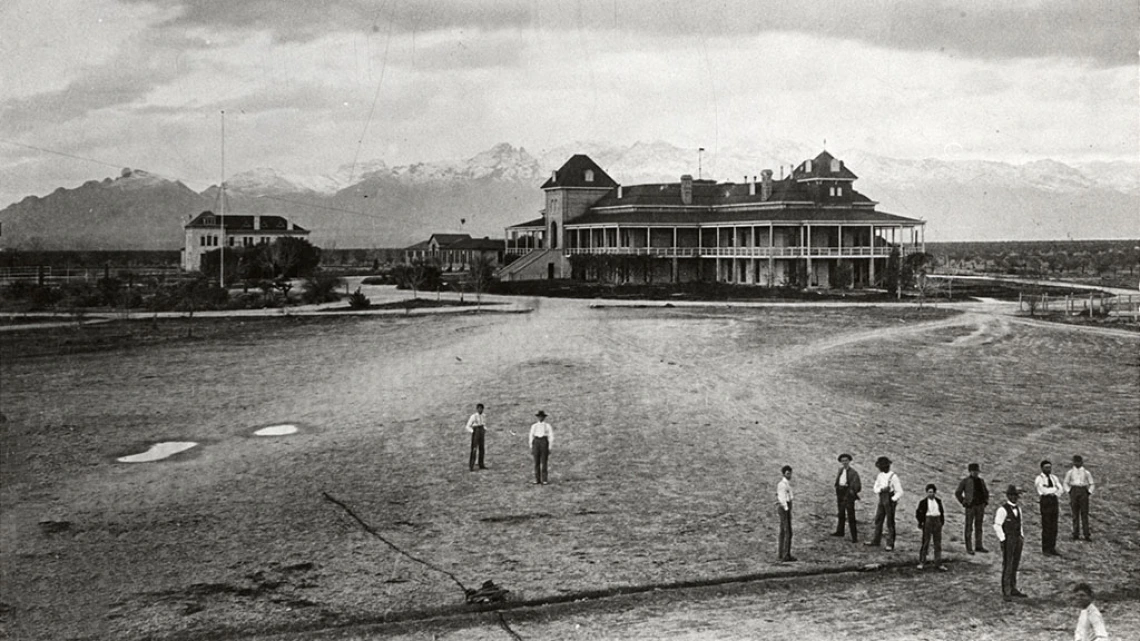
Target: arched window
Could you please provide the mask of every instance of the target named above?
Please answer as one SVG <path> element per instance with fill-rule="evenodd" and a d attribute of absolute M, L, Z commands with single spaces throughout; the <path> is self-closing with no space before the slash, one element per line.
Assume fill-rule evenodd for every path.
<path fill-rule="evenodd" d="M 553 249 L 558 247 L 558 228 L 557 223 L 552 221 L 550 229 L 550 237 L 549 248 Z"/>
<path fill-rule="evenodd" d="M 594 171 L 588 168 L 585 172 L 584 177 L 586 182 L 594 182 Z"/>

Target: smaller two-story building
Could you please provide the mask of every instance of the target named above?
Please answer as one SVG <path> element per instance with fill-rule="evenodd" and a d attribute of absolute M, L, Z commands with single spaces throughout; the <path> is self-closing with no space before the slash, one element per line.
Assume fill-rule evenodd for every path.
<path fill-rule="evenodd" d="M 249 247 L 261 244 L 268 244 L 281 237 L 296 237 L 303 238 L 309 235 L 310 231 L 290 222 L 286 218 L 276 215 L 256 215 L 228 214 L 221 216 L 206 210 L 192 219 L 185 226 L 185 243 L 182 251 L 181 266 L 184 271 L 200 271 L 202 258 L 206 253 L 225 246 L 230 248 Z"/>

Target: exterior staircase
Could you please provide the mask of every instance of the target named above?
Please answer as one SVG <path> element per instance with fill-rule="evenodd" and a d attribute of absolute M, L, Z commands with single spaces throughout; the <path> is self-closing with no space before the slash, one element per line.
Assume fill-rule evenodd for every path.
<path fill-rule="evenodd" d="M 553 264 L 553 278 L 563 278 L 569 276 L 569 262 L 560 249 L 535 249 L 505 266 L 498 269 L 495 275 L 502 281 L 539 280 L 551 278 L 551 264 Z"/>

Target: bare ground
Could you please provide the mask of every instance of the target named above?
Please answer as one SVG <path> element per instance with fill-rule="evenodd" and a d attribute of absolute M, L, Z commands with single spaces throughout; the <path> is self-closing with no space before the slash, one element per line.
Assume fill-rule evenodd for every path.
<path fill-rule="evenodd" d="M 461 605 L 463 592 L 449 577 L 394 552 L 322 495 L 335 496 L 403 550 L 452 573 L 467 587 L 491 578 L 512 590 L 514 600 L 556 598 L 606 587 L 663 584 L 776 571 L 774 489 L 781 464 L 797 468 L 796 570 L 916 558 L 919 537 L 911 516 L 920 486 L 934 481 L 948 497 L 968 462 L 978 461 L 992 487 L 1031 485 L 1040 459 L 1083 454 L 1101 486 L 1093 499 L 1094 542 L 1062 544 L 1063 560 L 1041 557 L 1034 500 L 1029 502 L 1022 584 L 1034 598 L 1008 605 L 999 599 L 999 554 L 965 557 L 960 541 L 961 515 L 952 509 L 946 531 L 949 574 L 901 570 L 766 581 L 510 611 L 503 616 L 522 638 L 713 638 L 1054 639 L 1070 633 L 1076 614 L 1064 597 L 1069 582 L 1087 579 L 1106 595 L 1101 607 L 1119 638 L 1139 635 L 1140 500 L 1129 485 L 1140 449 L 1140 389 L 1134 339 L 1019 324 L 999 316 L 894 309 L 589 309 L 580 301 L 548 301 L 530 315 L 343 320 L 332 323 L 265 322 L 262 331 L 52 357 L 10 347 L 0 365 L 3 458 L 0 473 L 0 615 L 6 635 L 17 639 L 239 636 L 344 626 L 316 637 L 510 638 L 493 614 L 365 628 L 360 623 Z M 850 451 L 867 479 L 875 456 L 890 455 L 908 493 L 899 509 L 900 544 L 892 554 L 833 539 L 831 478 L 839 451 Z M 526 430 L 541 407 L 555 425 L 551 486 L 531 486 Z M 488 405 L 488 471 L 467 473 L 465 419 L 476 400 Z M 197 440 L 201 446 L 160 463 L 124 465 L 113 460 L 162 440 Z M 298 435 L 270 439 L 251 436 L 258 427 L 284 422 L 302 426 Z M 865 533 L 872 506 L 859 510 Z"/>

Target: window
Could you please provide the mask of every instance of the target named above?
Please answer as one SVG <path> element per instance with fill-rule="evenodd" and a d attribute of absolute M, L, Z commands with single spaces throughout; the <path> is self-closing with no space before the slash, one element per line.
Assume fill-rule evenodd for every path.
<path fill-rule="evenodd" d="M 594 171 L 588 168 L 585 172 L 585 182 L 594 182 Z"/>
<path fill-rule="evenodd" d="M 838 173 L 841 169 L 841 165 L 840 161 L 836 159 L 832 159 L 830 165 L 830 171 L 833 173 Z"/>
<path fill-rule="evenodd" d="M 838 196 L 842 196 L 843 194 L 843 188 L 841 187 L 836 187 L 836 195 Z"/>
<path fill-rule="evenodd" d="M 806 160 L 804 166 L 806 174 L 807 173 L 811 173 L 812 171 L 812 161 L 810 160 Z"/>
<path fill-rule="evenodd" d="M 206 244 L 206 238 L 207 237 L 203 236 L 201 237 L 200 238 L 200 246 L 205 246 Z"/>

